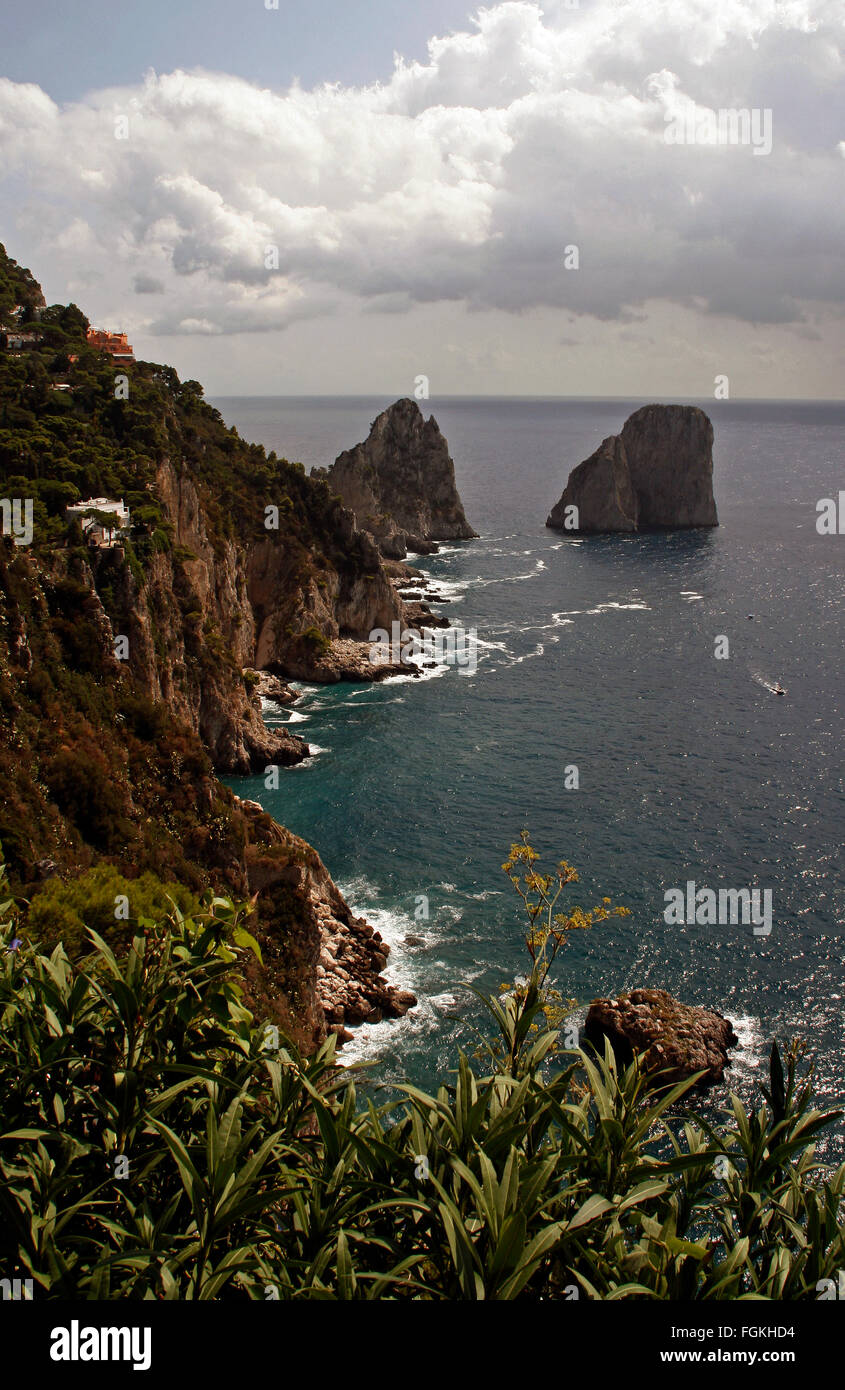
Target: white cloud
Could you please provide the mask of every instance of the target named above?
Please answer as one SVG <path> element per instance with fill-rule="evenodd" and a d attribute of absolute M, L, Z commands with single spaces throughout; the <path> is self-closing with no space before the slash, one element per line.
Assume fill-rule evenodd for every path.
<path fill-rule="evenodd" d="M 626 320 L 645 301 L 668 301 L 754 323 L 801 323 L 814 304 L 840 310 L 845 296 L 845 201 L 840 197 L 843 143 L 833 123 L 844 85 L 841 6 L 832 0 L 608 0 L 577 9 L 514 0 L 479 11 L 472 31 L 431 40 L 426 64 L 398 62 L 388 81 L 368 87 L 270 91 L 221 73 L 151 73 L 137 88 L 105 90 L 60 110 L 37 86 L 0 81 L 0 170 L 14 179 L 4 234 L 15 250 L 24 241 L 32 267 L 93 293 L 98 306 L 162 334 L 270 331 L 351 304 L 397 315 L 416 306 L 451 300 L 475 310 L 565 309 L 600 320 Z M 760 159 L 748 147 L 670 146 L 663 140 L 667 119 L 690 101 L 707 108 L 771 107 L 774 150 Z M 579 246 L 580 269 L 565 269 L 564 246 Z M 278 246 L 279 269 L 265 267 L 267 246 Z M 129 139 L 114 136 L 120 117 L 128 119 Z"/>

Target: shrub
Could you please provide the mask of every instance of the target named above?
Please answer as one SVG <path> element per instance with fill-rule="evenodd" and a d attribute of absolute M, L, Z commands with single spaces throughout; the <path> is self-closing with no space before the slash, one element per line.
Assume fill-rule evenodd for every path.
<path fill-rule="evenodd" d="M 331 648 L 331 642 L 319 628 L 312 625 L 299 634 L 299 639 L 309 647 L 315 653 L 325 653 Z"/>
<path fill-rule="evenodd" d="M 548 1068 L 556 1034 L 543 1025 L 541 968 L 535 959 L 524 997 L 489 1001 L 500 1034 L 481 1073 L 461 1054 L 453 1080 L 432 1096 L 410 1086 L 387 1104 L 360 1106 L 354 1085 L 336 1070 L 333 1036 L 308 1058 L 244 1009 L 235 979 L 239 951 L 250 947 L 245 910 L 216 898 L 187 916 L 176 910 L 140 931 L 122 959 L 93 931 L 89 960 L 74 964 L 60 945 L 47 957 L 25 936 L 11 902 L 0 908 L 0 1263 L 22 1268 L 48 1298 L 265 1299 L 268 1285 L 283 1299 L 553 1300 L 584 1296 L 608 1299 L 813 1299 L 845 1260 L 842 1214 L 845 1166 L 834 1172 L 814 1163 L 813 1140 L 836 1117 L 815 1112 L 799 1049 L 772 1050 L 769 1091 L 753 1114 L 734 1096 L 720 1125 L 679 1114 L 678 1106 L 695 1078 L 670 1089 L 631 1066 L 573 1048 L 559 1071 Z"/>
<path fill-rule="evenodd" d="M 114 948 L 130 943 L 139 919 L 164 919 L 174 906 L 188 915 L 199 908 L 197 897 L 181 885 L 173 882 L 163 883 L 149 870 L 135 879 L 128 879 L 113 865 L 99 864 L 68 883 L 56 878 L 50 879 L 32 899 L 26 921 L 27 934 L 51 948 L 61 941 L 70 957 L 79 956 L 90 944 L 86 934 L 86 926 L 92 928 Z"/>
<path fill-rule="evenodd" d="M 61 750 L 52 760 L 46 770 L 45 778 L 52 797 L 61 811 L 73 822 L 83 839 L 96 848 L 107 851 L 126 837 L 121 794 L 99 750 L 92 746 Z"/>
<path fill-rule="evenodd" d="M 121 695 L 120 708 L 129 729 L 144 741 L 160 740 L 167 731 L 170 720 L 166 708 L 142 693 L 127 691 Z"/>

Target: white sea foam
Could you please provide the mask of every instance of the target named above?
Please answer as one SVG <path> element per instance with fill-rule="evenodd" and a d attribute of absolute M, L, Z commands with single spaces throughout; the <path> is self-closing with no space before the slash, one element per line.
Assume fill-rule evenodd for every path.
<path fill-rule="evenodd" d="M 517 665 L 533 657 L 544 656 L 545 648 L 542 643 L 538 643 L 533 651 L 519 656 L 512 656 L 511 659 L 512 664 Z"/>
<path fill-rule="evenodd" d="M 576 616 L 599 615 L 607 611 L 651 611 L 650 606 L 641 600 L 625 603 L 610 601 L 585 610 L 564 610 L 553 615 L 555 619 L 567 616 Z"/>
<path fill-rule="evenodd" d="M 484 578 L 480 578 L 473 581 L 474 586 L 479 588 L 502 584 L 521 582 L 536 578 L 539 571 L 545 569 L 546 565 L 544 561 L 538 561 L 533 570 L 527 573 L 508 576 Z"/>
<path fill-rule="evenodd" d="M 436 589 L 441 599 L 431 597 L 424 599 L 428 604 L 435 605 L 442 599 L 446 599 L 451 603 L 460 602 L 465 596 L 465 590 L 474 582 L 467 579 L 459 580 L 452 580 L 442 579 L 438 577 L 430 576 L 430 582 Z"/>
<path fill-rule="evenodd" d="M 423 1037 L 441 1030 L 444 1011 L 452 1011 L 464 1001 L 443 987 L 441 982 L 454 977 L 448 962 L 432 959 L 432 949 L 440 943 L 446 917 L 450 929 L 461 918 L 462 908 L 445 902 L 428 921 L 416 921 L 410 901 L 408 909 L 379 907 L 380 889 L 362 874 L 337 885 L 357 916 L 364 916 L 391 949 L 385 973 L 394 987 L 413 991 L 419 1003 L 400 1019 L 386 1019 L 374 1024 L 360 1024 L 351 1029 L 353 1037 L 339 1052 L 339 1063 L 347 1066 L 376 1059 L 389 1047 L 404 1055 L 410 1055 Z M 446 882 L 436 885 L 443 892 L 455 892 L 455 885 Z M 406 945 L 408 936 L 423 942 L 422 946 Z"/>
<path fill-rule="evenodd" d="M 365 912 L 359 900 L 368 902 L 380 896 L 380 889 L 364 875 L 360 874 L 351 879 L 337 885 L 341 893 L 359 915 Z"/>
<path fill-rule="evenodd" d="M 303 767 L 314 761 L 315 758 L 332 750 L 309 741 L 308 743 L 309 751 L 309 756 L 296 766 Z"/>
<path fill-rule="evenodd" d="M 449 991 L 445 991 L 440 994 L 431 996 L 431 1003 L 449 1006 L 457 1004 L 457 1000 L 455 995 Z"/>
<path fill-rule="evenodd" d="M 421 998 L 418 1004 L 401 1018 L 386 1020 L 376 1024 L 363 1023 L 351 1029 L 353 1036 L 338 1052 L 338 1062 L 343 1066 L 354 1066 L 361 1063 L 377 1061 L 387 1047 L 392 1045 L 398 1053 L 404 1056 L 412 1055 L 424 1037 L 439 1032 L 442 1028 L 442 1012 L 427 998 Z"/>
<path fill-rule="evenodd" d="M 260 697 L 261 703 L 262 715 L 270 714 L 275 717 L 286 717 L 289 713 L 289 707 L 278 702 L 270 698 L 262 696 Z"/>
<path fill-rule="evenodd" d="M 385 678 L 380 684 L 384 686 L 394 686 L 400 684 L 420 682 L 439 678 L 446 675 L 451 668 L 443 663 L 427 669 L 421 667 L 420 662 L 413 657 L 409 657 L 409 663 L 415 665 L 420 671 L 420 675 L 394 675 Z"/>

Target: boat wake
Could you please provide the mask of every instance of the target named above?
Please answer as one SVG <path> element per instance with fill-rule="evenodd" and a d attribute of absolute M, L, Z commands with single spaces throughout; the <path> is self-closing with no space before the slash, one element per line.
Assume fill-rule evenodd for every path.
<path fill-rule="evenodd" d="M 751 672 L 753 680 L 771 693 L 777 695 L 785 695 L 787 690 L 778 682 L 772 681 L 758 672 Z"/>

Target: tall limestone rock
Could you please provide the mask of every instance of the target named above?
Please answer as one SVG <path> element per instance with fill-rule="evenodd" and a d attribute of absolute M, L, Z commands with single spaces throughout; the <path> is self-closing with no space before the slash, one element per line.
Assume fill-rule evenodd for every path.
<path fill-rule="evenodd" d="M 456 487 L 454 467 L 446 441 L 433 416 L 426 421 L 415 400 L 401 398 L 376 418 L 366 441 L 340 454 L 330 469 L 314 469 L 311 476 L 326 479 L 333 493 L 339 494 L 345 506 L 354 512 L 359 530 L 371 533 L 383 556 L 401 561 L 408 552 L 429 553 L 437 549 L 437 542 L 473 538 L 478 534 L 469 525 Z"/>
<path fill-rule="evenodd" d="M 546 522 L 553 529 L 587 532 L 624 532 L 719 525 L 712 485 L 713 427 L 707 415 L 696 407 L 672 405 L 648 405 L 630 415 L 620 434 L 607 437 L 593 455 L 571 472 L 565 490 Z"/>

